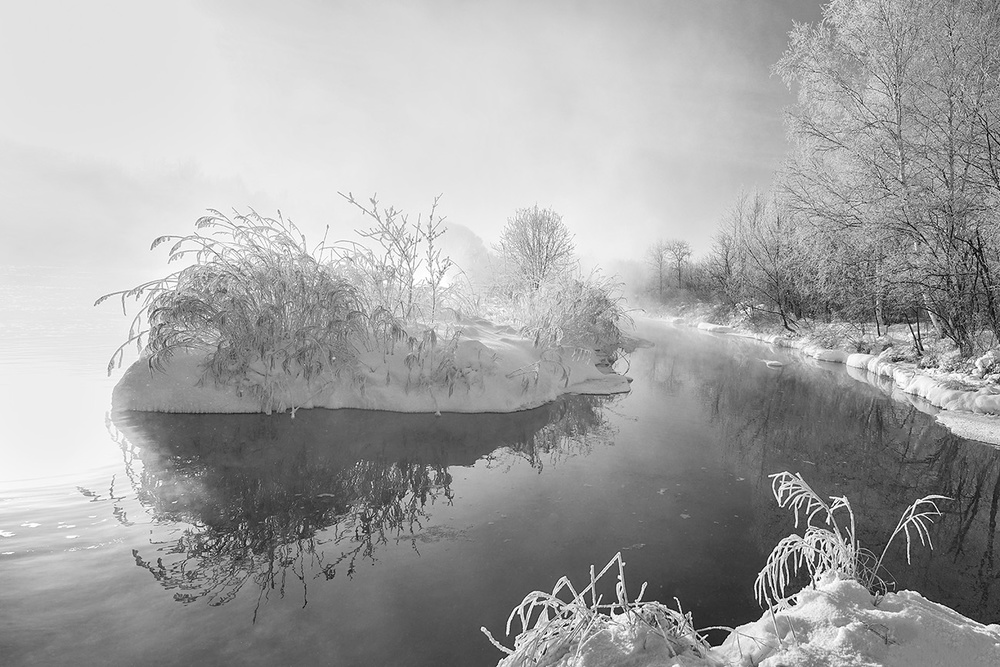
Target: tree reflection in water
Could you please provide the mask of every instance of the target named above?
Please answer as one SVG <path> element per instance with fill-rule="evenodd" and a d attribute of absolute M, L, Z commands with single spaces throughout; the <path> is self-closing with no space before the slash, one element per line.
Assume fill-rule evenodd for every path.
<path fill-rule="evenodd" d="M 924 413 L 935 408 L 904 394 L 887 401 L 893 386 L 859 382 L 838 365 L 814 362 L 749 341 L 721 340 L 680 331 L 653 350 L 652 380 L 667 396 L 677 393 L 680 386 L 693 394 L 715 429 L 733 469 L 753 484 L 754 538 L 763 554 L 789 531 L 789 517 L 776 508 L 767 475 L 782 470 L 801 472 L 820 495 L 847 495 L 858 514 L 858 532 L 861 543 L 880 550 L 903 509 L 915 498 L 936 492 L 954 500 L 940 504 L 945 515 L 935 522 L 931 530 L 935 550 L 913 549 L 913 565 L 907 565 L 905 543 L 892 548 L 886 564 L 900 588 L 911 588 L 984 622 L 1000 622 L 1000 600 L 997 595 L 1000 565 L 997 561 L 995 534 L 1000 506 L 1000 449 L 959 438 Z M 779 369 L 767 368 L 762 358 L 781 358 L 786 364 Z"/>
<path fill-rule="evenodd" d="M 182 604 L 204 599 L 210 606 L 231 602 L 250 582 L 259 593 L 254 619 L 262 603 L 274 592 L 284 597 L 288 584 L 298 582 L 306 606 L 309 580 L 319 577 L 332 580 L 340 571 L 351 577 L 361 561 L 375 562 L 379 546 L 407 540 L 416 551 L 419 539 L 447 537 L 447 529 L 428 527 L 428 505 L 453 502 L 451 466 L 470 466 L 483 458 L 492 463 L 524 459 L 541 472 L 544 462 L 589 451 L 595 441 L 607 443 L 614 437 L 604 420 L 603 407 L 611 398 L 572 395 L 552 404 L 524 413 L 434 416 L 347 410 L 312 410 L 290 415 L 195 415 L 125 412 L 111 416 L 116 438 L 124 453 L 133 487 L 163 536 L 151 541 L 153 554 L 132 550 L 136 565 L 145 569 Z"/>

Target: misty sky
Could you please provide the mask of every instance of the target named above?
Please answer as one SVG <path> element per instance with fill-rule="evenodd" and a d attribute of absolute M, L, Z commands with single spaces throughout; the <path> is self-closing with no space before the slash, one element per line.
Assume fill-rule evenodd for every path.
<path fill-rule="evenodd" d="M 561 212 L 583 255 L 637 259 L 656 238 L 685 238 L 701 253 L 708 249 L 715 225 L 743 187 L 767 186 L 786 149 L 782 111 L 793 99 L 769 69 L 784 50 L 792 21 L 818 21 L 821 3 L 814 0 L 658 0 L 640 1 L 450 0 L 326 2 L 30 2 L 3 0 L 0 27 L 0 263 L 127 265 L 163 263 L 147 250 L 154 235 L 187 232 L 205 208 L 282 211 L 315 236 L 329 223 L 336 239 L 365 224 L 336 191 L 379 198 L 417 216 L 442 192 L 440 211 L 492 243 L 515 208 L 537 204 Z"/>

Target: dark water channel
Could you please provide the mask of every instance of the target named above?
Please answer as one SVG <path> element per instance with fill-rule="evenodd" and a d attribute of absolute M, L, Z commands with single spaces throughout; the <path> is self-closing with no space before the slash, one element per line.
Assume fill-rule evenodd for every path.
<path fill-rule="evenodd" d="M 120 467 L 82 472 L 71 480 L 0 485 L 0 663 L 14 665 L 490 665 L 503 657 L 479 632 L 484 624 L 500 639 L 508 612 L 532 589 L 550 589 L 562 574 L 579 582 L 622 550 L 633 595 L 646 580 L 646 598 L 681 601 L 699 626 L 735 625 L 759 616 L 751 585 L 772 546 L 793 528 L 791 517 L 775 508 L 767 475 L 782 470 L 800 471 L 820 494 L 847 494 L 856 509 L 861 543 L 879 551 L 907 503 L 928 492 L 953 496 L 932 532 L 937 550 L 916 549 L 911 567 L 900 543 L 887 564 L 901 588 L 912 588 L 983 622 L 1000 622 L 994 535 L 1000 498 L 1000 450 L 955 437 L 911 405 L 893 402 L 833 365 L 812 363 L 756 343 L 644 323 L 638 333 L 656 344 L 631 355 L 632 394 L 615 398 L 572 397 L 537 410 L 513 415 L 405 415 L 351 411 L 303 411 L 291 416 L 113 415 L 107 447 L 121 450 Z M 769 369 L 761 359 L 786 361 L 781 369 Z"/>

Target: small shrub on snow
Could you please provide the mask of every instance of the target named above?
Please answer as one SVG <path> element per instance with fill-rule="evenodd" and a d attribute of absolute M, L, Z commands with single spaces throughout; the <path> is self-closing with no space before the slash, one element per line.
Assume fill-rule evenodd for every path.
<path fill-rule="evenodd" d="M 363 396 L 366 381 L 361 358 L 370 353 L 405 355 L 406 387 L 446 387 L 449 394 L 478 380 L 454 362 L 460 330 L 451 330 L 445 319 L 460 319 L 459 308 L 480 303 L 474 294 L 446 281 L 453 264 L 441 254 L 439 239 L 444 232 L 435 201 L 424 223 L 411 224 L 399 210 L 381 207 L 374 197 L 364 206 L 349 195 L 342 195 L 374 222 L 369 229 L 357 232 L 368 244 L 345 242 L 308 246 L 304 235 L 289 220 L 262 217 L 255 212 L 230 218 L 216 210 L 198 220 L 193 235 L 159 237 L 152 246 L 172 242 L 168 262 L 193 259 L 195 264 L 157 280 L 99 298 L 121 297 L 123 312 L 130 298 L 140 303 L 126 341 L 113 353 L 108 372 L 122 363 L 125 347 L 134 343 L 151 370 L 163 370 L 173 353 L 183 350 L 205 355 L 201 381 L 235 388 L 237 395 L 257 397 L 264 412 L 296 407 L 282 404 L 292 386 L 321 391 L 333 377 L 350 379 Z M 537 290 L 507 292 L 498 314 L 503 323 L 514 323 L 542 349 L 565 346 L 594 355 L 597 362 L 612 364 L 629 345 L 621 330 L 629 321 L 621 284 L 593 273 L 588 277 L 564 275 L 541 284 Z M 558 369 L 564 359 L 556 349 L 552 362 Z"/>
<path fill-rule="evenodd" d="M 834 349 L 838 348 L 841 342 L 841 338 L 832 331 L 827 331 L 810 337 L 811 342 L 821 347 L 828 349 Z"/>
<path fill-rule="evenodd" d="M 905 346 L 893 345 L 883 350 L 879 356 L 883 359 L 887 361 L 896 363 L 901 362 L 917 363 L 922 355 L 912 346 Z"/>
<path fill-rule="evenodd" d="M 923 369 L 937 368 L 939 363 L 938 355 L 931 353 L 923 355 L 917 362 L 917 367 Z"/>
<path fill-rule="evenodd" d="M 860 337 L 853 337 L 848 340 L 848 348 L 856 353 L 871 354 L 873 349 L 873 345 L 872 341 L 864 339 Z"/>
<path fill-rule="evenodd" d="M 941 370 L 947 372 L 955 372 L 963 370 L 968 363 L 963 359 L 958 349 L 954 349 L 939 353 L 937 367 Z"/>
<path fill-rule="evenodd" d="M 975 360 L 974 364 L 976 368 L 976 374 L 980 377 L 984 377 L 988 375 L 996 373 L 1000 368 L 1000 352 L 995 349 L 991 349 L 983 355 Z"/>
<path fill-rule="evenodd" d="M 589 276 L 563 276 L 542 284 L 538 289 L 514 295 L 508 300 L 507 310 L 521 325 L 522 334 L 535 341 L 537 347 L 555 347 L 564 346 L 596 352 L 597 357 L 613 364 L 628 345 L 621 329 L 632 324 L 627 312 L 621 284 L 593 272 Z"/>
<path fill-rule="evenodd" d="M 101 297 L 97 302 L 120 296 L 124 312 L 129 298 L 141 303 L 126 341 L 114 352 L 107 372 L 121 365 L 125 348 L 134 343 L 152 370 L 163 370 L 171 355 L 181 350 L 203 351 L 207 355 L 202 379 L 258 398 L 264 411 L 289 408 L 274 400 L 298 378 L 309 384 L 332 373 L 352 378 L 363 394 L 364 382 L 357 365 L 360 354 L 376 350 L 388 355 L 403 351 L 410 374 L 407 383 L 446 385 L 450 394 L 462 378 L 453 363 L 455 336 L 445 336 L 445 345 L 438 345 L 437 319 L 449 305 L 449 289 L 443 282 L 451 260 L 442 257 L 437 241 L 444 232 L 434 204 L 424 226 L 409 224 L 406 217 L 391 207 L 380 209 L 376 198 L 367 209 L 348 195 L 344 197 L 377 223 L 361 233 L 377 250 L 353 243 L 307 245 L 306 238 L 290 220 L 263 217 L 253 211 L 231 217 L 213 210 L 195 222 L 196 231 L 186 236 L 161 236 L 152 245 L 172 242 L 167 263 L 193 259 L 195 263 L 164 278 Z"/>
<path fill-rule="evenodd" d="M 754 588 L 758 600 L 764 608 L 788 608 L 797 592 L 787 590 L 794 574 L 805 568 L 812 582 L 825 574 L 834 573 L 859 582 L 875 595 L 884 595 L 888 588 L 882 564 L 890 545 L 900 533 L 905 535 L 908 564 L 910 559 L 913 531 L 922 543 L 932 547 L 928 526 L 935 516 L 941 516 L 936 501 L 949 499 L 939 495 L 929 495 L 917 500 L 905 510 L 879 556 L 861 546 L 856 538 L 854 514 L 848 499 L 842 496 L 831 496 L 829 503 L 820 498 L 800 476 L 786 471 L 770 475 L 773 493 L 779 506 L 794 511 L 796 529 L 802 516 L 804 524 L 804 535 L 793 533 L 781 540 L 772 551 L 765 566 L 758 575 Z M 839 524 L 838 515 L 847 521 Z"/>
<path fill-rule="evenodd" d="M 103 296 L 97 302 L 120 296 L 123 312 L 130 297 L 143 304 L 134 317 L 127 340 L 114 352 L 107 371 L 121 364 L 125 347 L 134 343 L 145 356 L 150 369 L 160 369 L 174 353 L 187 348 L 206 351 L 205 377 L 258 397 L 266 407 L 288 377 L 297 375 L 309 380 L 330 369 L 346 369 L 356 360 L 356 346 L 376 333 L 375 319 L 363 310 L 363 295 L 336 268 L 321 259 L 327 248 L 323 243 L 310 250 L 305 238 L 290 220 L 263 218 L 255 212 L 230 218 L 216 210 L 196 221 L 196 233 L 186 236 L 160 236 L 151 245 L 172 242 L 168 263 L 193 255 L 196 263 L 164 278 Z M 384 335 L 397 337 L 395 320 L 388 318 Z"/>
<path fill-rule="evenodd" d="M 509 637 L 514 619 L 520 620 L 521 630 L 514 640 L 514 650 L 499 643 L 485 627 L 481 629 L 493 645 L 509 655 L 499 664 L 504 667 L 531 665 L 578 664 L 582 656 L 606 654 L 609 648 L 620 650 L 623 645 L 631 646 L 636 651 L 668 660 L 680 656 L 707 658 L 710 645 L 695 629 L 690 613 L 672 609 L 659 602 L 640 602 L 647 585 L 642 586 L 635 600 L 628 600 L 624 575 L 624 563 L 620 551 L 597 575 L 591 566 L 589 585 L 578 593 L 567 577 L 560 578 L 551 593 L 536 591 L 527 595 L 508 617 L 506 632 Z M 604 603 L 596 591 L 597 582 L 617 564 L 616 602 Z M 566 592 L 572 597 L 568 602 L 559 598 Z"/>

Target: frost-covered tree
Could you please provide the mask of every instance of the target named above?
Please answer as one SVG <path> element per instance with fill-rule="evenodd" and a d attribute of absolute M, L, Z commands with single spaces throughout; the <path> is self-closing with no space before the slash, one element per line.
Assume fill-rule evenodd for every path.
<path fill-rule="evenodd" d="M 646 251 L 646 262 L 653 272 L 659 299 L 663 300 L 665 284 L 668 270 L 676 273 L 676 286 L 679 290 L 682 286 L 682 269 L 687 263 L 692 254 L 690 244 L 685 241 L 674 239 L 665 240 L 659 240 Z"/>
<path fill-rule="evenodd" d="M 691 246 L 688 242 L 674 239 L 670 240 L 665 243 L 665 254 L 669 257 L 673 267 L 676 272 L 677 284 L 678 288 L 682 286 L 682 268 L 692 254 Z"/>
<path fill-rule="evenodd" d="M 803 272 L 793 221 L 779 203 L 764 193 L 755 192 L 742 195 L 724 220 L 716 240 L 715 257 L 724 259 L 726 274 L 718 280 L 726 301 L 748 312 L 761 312 L 776 315 L 786 329 L 794 330 L 794 322 L 806 313 L 796 279 Z"/>
<path fill-rule="evenodd" d="M 646 251 L 646 262 L 652 271 L 655 279 L 658 298 L 662 301 L 665 275 L 668 268 L 668 263 L 666 242 L 659 240 Z"/>
<path fill-rule="evenodd" d="M 574 264 L 575 245 L 572 234 L 562 221 L 561 216 L 550 208 L 540 209 L 537 204 L 532 207 L 518 209 L 507 222 L 501 233 L 496 249 L 512 278 L 532 289 L 537 289 L 547 280 L 568 272 Z"/>
<path fill-rule="evenodd" d="M 797 25 L 791 33 L 789 48 L 775 69 L 799 95 L 790 117 L 791 136 L 797 147 L 781 179 L 786 205 L 828 238 L 840 237 L 864 256 L 854 263 L 876 314 L 899 307 L 885 301 L 915 294 L 942 332 L 969 354 L 978 328 L 985 326 L 1000 334 L 998 259 L 996 235 L 999 186 L 995 128 L 1000 103 L 1000 8 L 996 2 L 980 0 L 832 0 L 817 26 Z"/>

